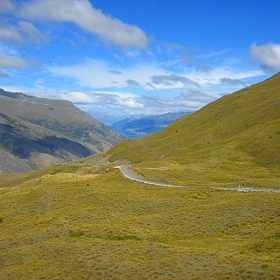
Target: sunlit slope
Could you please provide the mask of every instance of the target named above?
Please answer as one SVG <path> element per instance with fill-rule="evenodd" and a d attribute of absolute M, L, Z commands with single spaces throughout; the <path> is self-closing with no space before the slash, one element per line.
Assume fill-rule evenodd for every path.
<path fill-rule="evenodd" d="M 18 280 L 27 279 L 189 279 L 214 279 L 279 279 L 280 275 L 279 261 L 280 253 L 279 226 L 280 214 L 279 193 L 246 193 L 221 191 L 208 188 L 170 188 L 148 185 L 128 180 L 115 169 L 101 175 L 94 175 L 94 165 L 66 171 L 62 166 L 56 166 L 53 172 L 12 187 L 0 188 L 0 257 L 0 279 Z M 82 175 L 85 167 L 91 174 Z M 51 172 L 50 167 L 45 173 Z"/>
<path fill-rule="evenodd" d="M 280 245 L 279 234 L 279 193 L 263 193 L 223 191 L 197 185 L 247 184 L 280 188 L 279 139 L 279 95 L 280 76 L 276 75 L 265 82 L 221 98 L 193 114 L 180 119 L 162 131 L 139 139 L 126 140 L 107 152 L 63 165 L 54 165 L 28 173 L 16 174 L 0 174 L 0 189 L 0 279 L 107 279 L 204 279 L 206 274 L 209 279 L 280 279 L 279 260 Z M 132 168 L 149 179 L 191 186 L 183 188 L 170 188 L 143 184 L 125 178 L 114 166 L 129 163 L 128 159 L 133 163 Z"/>
<path fill-rule="evenodd" d="M 252 173 L 254 170 L 267 172 L 266 169 L 279 171 L 280 161 L 280 73 L 263 82 L 238 91 L 232 94 L 223 97 L 214 102 L 209 104 L 193 114 L 185 116 L 176 121 L 163 130 L 136 140 L 129 139 L 115 146 L 107 154 L 112 154 L 111 161 L 123 158 L 130 159 L 132 163 L 151 164 L 158 167 L 157 163 L 165 164 L 170 163 L 183 165 L 192 168 L 193 164 L 207 170 L 211 168 L 221 172 L 227 169 L 232 172 L 234 168 L 236 172 L 243 171 L 247 169 Z M 240 179 L 236 178 L 232 182 Z"/>

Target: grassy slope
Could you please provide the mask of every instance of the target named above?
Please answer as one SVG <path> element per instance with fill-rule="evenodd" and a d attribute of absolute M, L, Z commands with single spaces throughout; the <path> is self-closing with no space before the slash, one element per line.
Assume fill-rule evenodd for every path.
<path fill-rule="evenodd" d="M 92 157 L 67 165 L 57 165 L 25 174 L 0 175 L 0 216 L 3 220 L 0 224 L 0 279 L 200 279 L 232 279 L 280 279 L 280 202 L 278 193 L 244 193 L 216 190 L 203 187 L 170 188 L 146 185 L 123 178 L 119 171 L 111 167 L 119 163 L 106 165 L 99 154 L 99 158 Z M 279 181 L 279 103 L 279 75 L 263 83 L 222 98 L 190 116 L 182 118 L 161 132 L 139 139 L 127 140 L 110 150 L 104 157 L 110 154 L 110 161 L 127 158 L 133 161 L 137 171 L 152 179 L 180 183 L 187 185 L 236 183 L 241 182 L 276 186 Z"/>
<path fill-rule="evenodd" d="M 102 175 L 92 175 L 98 167 L 94 166 L 81 167 L 68 166 L 69 174 L 60 166 L 52 170 L 53 175 L 45 175 L 16 186 L 0 189 L 0 211 L 3 221 L 0 225 L 0 260 L 1 266 L 0 279 L 160 279 L 205 279 L 205 274 L 210 279 L 276 279 L 280 277 L 279 261 L 280 255 L 280 211 L 279 194 L 271 193 L 249 193 L 227 192 L 204 188 L 171 188 L 157 187 L 129 181 L 121 176 L 117 169 Z"/>
<path fill-rule="evenodd" d="M 162 179 L 171 183 L 187 185 L 192 184 L 233 184 L 238 183 L 264 185 L 279 187 L 280 167 L 280 73 L 263 82 L 223 97 L 192 114 L 179 119 L 162 131 L 137 139 L 130 139 L 120 143 L 106 153 L 112 155 L 111 160 L 127 158 L 133 162 L 136 170 L 152 180 Z"/>

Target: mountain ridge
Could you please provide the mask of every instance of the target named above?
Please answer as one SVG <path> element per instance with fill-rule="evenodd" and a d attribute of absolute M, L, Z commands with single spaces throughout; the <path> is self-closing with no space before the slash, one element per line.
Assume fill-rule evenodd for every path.
<path fill-rule="evenodd" d="M 172 113 L 170 112 L 165 114 L 159 115 L 151 115 L 143 116 L 133 119 L 128 117 L 110 125 L 110 127 L 118 132 L 123 135 L 129 138 L 138 138 L 143 136 L 147 134 L 153 133 L 162 129 L 174 121 L 183 116 L 191 112 L 182 112 Z"/>
<path fill-rule="evenodd" d="M 260 83 L 252 85 L 210 103 L 194 113 L 180 118 L 162 130 L 138 139 L 128 139 L 118 144 L 108 151 L 105 155 L 111 155 L 110 161 L 115 161 L 124 158 L 132 162 L 135 169 L 141 170 L 147 179 L 154 180 L 159 176 L 173 184 L 183 184 L 189 181 L 194 181 L 198 184 L 207 182 L 214 184 L 221 182 L 233 183 L 245 181 L 262 184 L 265 180 L 269 184 L 277 184 L 277 177 L 279 173 L 280 157 L 280 113 L 279 109 L 280 101 L 280 73 Z M 274 178 L 270 183 L 266 178 L 270 176 Z M 183 174 L 179 174 L 176 168 L 180 169 Z M 154 167 L 153 171 L 147 169 L 152 166 Z"/>
<path fill-rule="evenodd" d="M 7 92 L 2 89 L 0 92 L 0 121 L 1 149 L 21 159 L 25 159 L 25 167 L 22 171 L 30 166 L 33 170 L 54 163 L 62 163 L 88 156 L 95 153 L 104 152 L 118 142 L 125 138 L 107 126 L 99 122 L 86 113 L 82 111 L 69 101 L 59 100 L 52 100 L 30 96 L 20 93 Z M 5 172 L 5 165 L 2 164 L 0 169 Z M 22 166 L 22 160 L 18 163 Z M 16 166 L 14 170 L 19 170 Z"/>

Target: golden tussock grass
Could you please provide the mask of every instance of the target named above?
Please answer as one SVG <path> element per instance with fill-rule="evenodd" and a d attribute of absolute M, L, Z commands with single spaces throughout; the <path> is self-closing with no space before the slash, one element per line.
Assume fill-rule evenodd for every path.
<path fill-rule="evenodd" d="M 57 165 L 25 174 L 0 175 L 0 279 L 165 279 L 280 279 L 280 193 L 245 193 L 215 190 L 206 186 L 229 185 L 241 184 L 247 186 L 280 188 L 280 167 L 280 112 L 279 107 L 280 73 L 264 82 L 244 89 L 215 101 L 193 114 L 181 118 L 162 131 L 137 139 L 127 139 L 107 152 L 65 165 Z M 126 179 L 113 166 L 133 162 L 133 170 L 151 180 L 186 186 L 182 188 L 171 188 L 147 185 Z"/>
<path fill-rule="evenodd" d="M 49 174 L 13 187 L 0 189 L 0 213 L 3 220 L 0 224 L 0 260 L 1 266 L 0 279 L 203 279 L 206 274 L 208 279 L 276 279 L 280 277 L 279 261 L 280 255 L 280 202 L 278 193 L 244 193 L 220 191 L 202 187 L 170 188 L 154 186 L 131 181 L 122 177 L 117 169 L 104 174 L 98 175 L 90 174 L 80 175 L 76 173 L 63 173 Z"/>

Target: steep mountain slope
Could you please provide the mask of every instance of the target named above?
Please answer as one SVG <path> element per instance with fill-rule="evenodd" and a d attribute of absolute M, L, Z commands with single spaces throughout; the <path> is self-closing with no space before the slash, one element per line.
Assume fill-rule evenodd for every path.
<path fill-rule="evenodd" d="M 137 138 L 145 135 L 151 133 L 158 131 L 164 128 L 168 125 L 184 115 L 189 114 L 186 112 L 182 112 L 178 113 L 169 113 L 161 115 L 153 115 L 142 117 L 135 119 L 126 118 L 115 123 L 109 126 L 121 134 L 126 136 L 129 138 Z"/>
<path fill-rule="evenodd" d="M 260 183 L 267 178 L 275 178 L 270 184 L 279 183 L 280 152 L 280 73 L 262 82 L 223 97 L 192 114 L 183 117 L 173 123 L 163 130 L 139 139 L 128 139 L 117 145 L 105 155 L 111 155 L 111 161 L 125 158 L 136 164 L 134 168 L 155 167 L 152 171 L 141 169 L 150 179 L 162 178 L 173 183 L 186 184 L 191 181 L 198 183 L 237 182 L 245 180 Z"/>
<path fill-rule="evenodd" d="M 32 170 L 32 169 L 25 160 L 16 157 L 10 153 L 5 151 L 2 149 L 0 149 L 0 173 L 27 172 Z"/>
<path fill-rule="evenodd" d="M 61 163 L 69 161 L 107 150 L 124 138 L 107 126 L 102 124 L 84 112 L 75 107 L 71 102 L 59 100 L 49 100 L 25 95 L 21 93 L 13 93 L 0 90 L 0 146 L 3 153 L 8 160 L 9 164 L 1 164 L 0 169 L 4 172 L 11 172 L 11 168 L 7 168 L 7 165 L 15 166 L 14 171 L 24 171 L 30 167 L 34 169 L 54 163 Z M 16 161 L 14 157 L 18 157 L 22 161 Z M 22 169 L 18 167 L 23 165 L 22 164 L 26 166 Z M 7 152 L 13 156 L 7 157 Z M 22 159 L 26 160 L 24 163 Z"/>
<path fill-rule="evenodd" d="M 244 183 L 279 188 L 280 169 L 279 156 L 279 98 L 280 76 L 276 75 L 267 81 L 224 97 L 193 114 L 179 119 L 162 131 L 137 139 L 127 139 L 106 152 L 63 165 L 52 165 L 35 171 L 17 174 L 0 174 L 0 278 L 21 279 L 204 279 L 206 274 L 209 279 L 280 279 L 279 261 L 280 243 L 279 235 L 280 215 L 279 193 L 269 192 L 264 193 L 223 191 L 198 185 Z M 133 169 L 151 180 L 168 182 L 188 186 L 184 188 L 155 186 L 128 180 L 114 167 L 131 160 Z"/>

